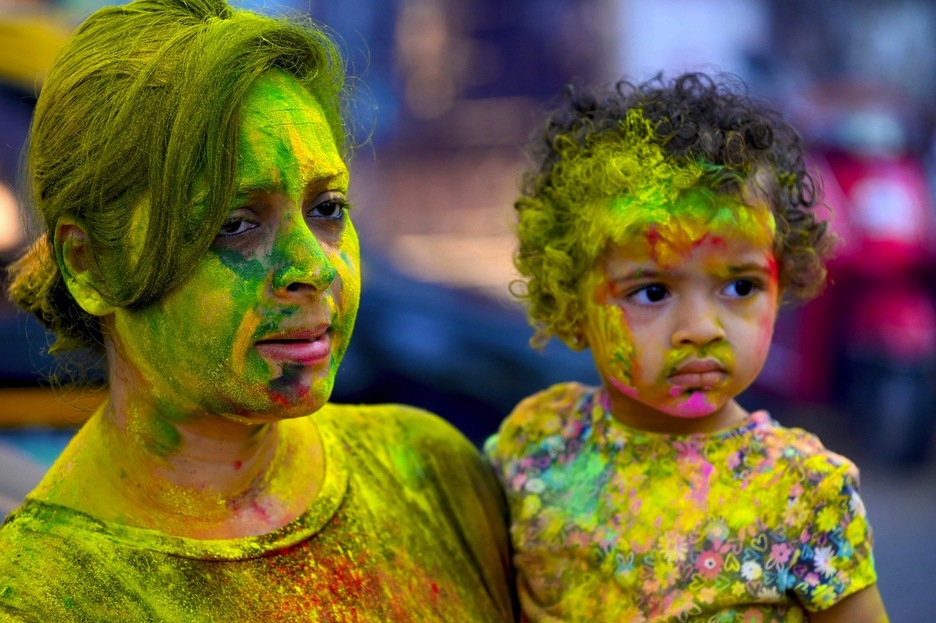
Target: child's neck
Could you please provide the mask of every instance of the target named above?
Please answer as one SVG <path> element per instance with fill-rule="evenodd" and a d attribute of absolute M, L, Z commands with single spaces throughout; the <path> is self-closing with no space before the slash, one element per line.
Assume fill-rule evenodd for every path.
<path fill-rule="evenodd" d="M 733 399 L 707 416 L 689 418 L 662 412 L 619 392 L 606 390 L 611 414 L 615 419 L 631 428 L 649 432 L 674 435 L 688 435 L 701 433 L 710 434 L 737 427 L 748 418 L 749 413 Z"/>

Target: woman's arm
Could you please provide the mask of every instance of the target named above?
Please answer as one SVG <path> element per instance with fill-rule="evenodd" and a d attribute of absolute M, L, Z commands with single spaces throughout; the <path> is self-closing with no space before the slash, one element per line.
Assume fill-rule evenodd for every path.
<path fill-rule="evenodd" d="M 809 623 L 890 623 L 876 584 L 867 587 L 845 598 L 828 609 L 818 612 L 808 612 Z"/>

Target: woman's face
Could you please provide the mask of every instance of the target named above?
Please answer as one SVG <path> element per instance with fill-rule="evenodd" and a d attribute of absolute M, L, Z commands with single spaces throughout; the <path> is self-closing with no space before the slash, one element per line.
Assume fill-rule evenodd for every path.
<path fill-rule="evenodd" d="M 316 99 L 287 74 L 273 71 L 259 79 L 248 92 L 241 111 L 236 200 L 209 251 L 199 261 L 188 280 L 154 304 L 138 311 L 121 309 L 114 314 L 109 333 L 113 346 L 110 360 L 111 380 L 149 396 L 168 417 L 196 411 L 218 413 L 245 421 L 262 421 L 304 415 L 320 408 L 330 397 L 337 369 L 347 346 L 358 309 L 360 286 L 358 238 L 347 211 L 348 169 L 340 156 L 328 124 Z"/>

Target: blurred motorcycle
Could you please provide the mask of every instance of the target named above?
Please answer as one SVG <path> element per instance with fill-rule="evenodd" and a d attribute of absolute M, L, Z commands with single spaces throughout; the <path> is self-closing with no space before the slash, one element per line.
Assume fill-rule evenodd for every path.
<path fill-rule="evenodd" d="M 841 240 L 837 255 L 829 264 L 829 287 L 825 293 L 796 312 L 793 324 L 786 327 L 787 355 L 795 355 L 795 366 L 785 366 L 791 378 L 786 390 L 801 400 L 830 402 L 844 408 L 857 425 L 867 450 L 891 463 L 907 466 L 921 463 L 931 451 L 936 420 L 936 209 L 920 157 L 908 144 L 906 121 L 900 108 L 874 90 L 857 93 L 844 89 L 834 100 L 839 106 L 825 108 L 822 126 L 810 128 L 811 170 L 821 178 L 824 201 L 831 211 L 831 229 Z"/>

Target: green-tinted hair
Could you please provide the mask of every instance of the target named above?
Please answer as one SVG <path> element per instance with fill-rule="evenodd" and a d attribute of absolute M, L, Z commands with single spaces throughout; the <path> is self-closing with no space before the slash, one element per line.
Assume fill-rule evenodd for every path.
<path fill-rule="evenodd" d="M 322 107 L 342 153 L 349 143 L 342 110 L 346 71 L 338 48 L 322 27 L 308 20 L 273 18 L 229 7 L 224 0 L 137 0 L 127 5 L 102 8 L 86 20 L 60 53 L 40 93 L 31 130 L 27 163 L 32 203 L 47 231 L 11 269 L 10 297 L 37 317 L 58 336 L 53 350 L 103 347 L 100 324 L 77 305 L 66 288 L 51 239 L 62 217 L 77 218 L 88 235 L 92 269 L 98 274 L 102 299 L 113 307 L 140 308 L 158 299 L 183 280 L 209 246 L 233 204 L 240 105 L 249 87 L 260 75 L 273 69 L 284 70 L 306 87 Z M 141 244 L 142 254 L 128 252 L 131 233 Z M 197 210 L 193 198 L 196 179 L 199 193 Z"/>

